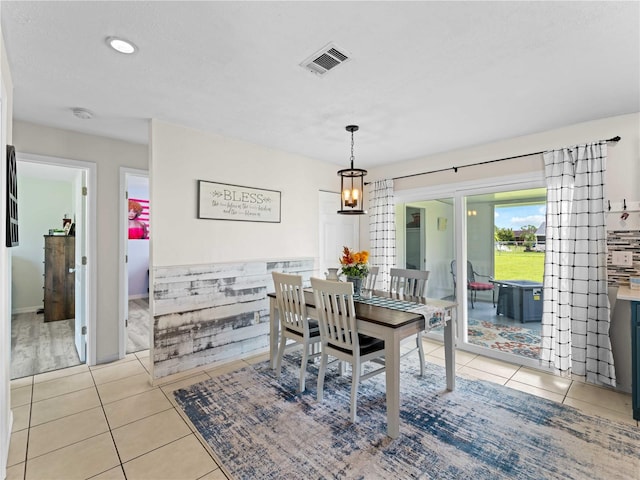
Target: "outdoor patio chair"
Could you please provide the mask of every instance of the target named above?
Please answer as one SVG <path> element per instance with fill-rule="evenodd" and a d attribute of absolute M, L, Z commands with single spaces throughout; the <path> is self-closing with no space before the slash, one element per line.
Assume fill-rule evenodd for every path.
<path fill-rule="evenodd" d="M 486 275 L 482 275 L 475 271 L 470 261 L 467 261 L 467 289 L 469 293 L 472 308 L 475 308 L 474 304 L 477 299 L 477 291 L 494 291 L 494 284 L 492 283 L 493 277 Z M 457 276 L 456 278 L 456 260 L 452 260 L 451 265 L 451 273 L 453 278 L 454 290 L 454 299 L 456 295 Z M 476 277 L 486 277 L 490 282 L 479 282 Z M 495 299 L 492 295 L 493 306 L 495 306 Z"/>

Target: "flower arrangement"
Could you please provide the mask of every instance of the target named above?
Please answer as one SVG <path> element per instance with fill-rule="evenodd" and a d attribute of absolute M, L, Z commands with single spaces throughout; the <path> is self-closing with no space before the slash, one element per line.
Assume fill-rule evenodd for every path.
<path fill-rule="evenodd" d="M 348 277 L 355 277 L 364 278 L 369 272 L 368 262 L 369 252 L 367 251 L 354 252 L 344 245 L 342 257 L 340 259 L 340 263 L 342 267 L 340 272 Z"/>

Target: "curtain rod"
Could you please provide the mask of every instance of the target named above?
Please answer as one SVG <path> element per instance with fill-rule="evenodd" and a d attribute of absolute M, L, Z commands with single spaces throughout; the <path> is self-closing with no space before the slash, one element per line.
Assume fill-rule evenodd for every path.
<path fill-rule="evenodd" d="M 482 165 L 525 157 L 528 156 L 543 154 L 546 151 L 541 151 L 513 156 L 497 159 L 479 162 L 464 165 L 445 168 L 423 172 L 401 176 L 391 178 L 394 180 L 402 179 L 411 177 L 424 175 L 452 170 L 457 173 L 458 169 L 469 167 Z M 616 136 L 612 138 L 605 141 L 608 143 L 611 142 L 616 143 L 621 140 L 621 136 Z M 366 183 L 369 184 L 370 182 Z"/>

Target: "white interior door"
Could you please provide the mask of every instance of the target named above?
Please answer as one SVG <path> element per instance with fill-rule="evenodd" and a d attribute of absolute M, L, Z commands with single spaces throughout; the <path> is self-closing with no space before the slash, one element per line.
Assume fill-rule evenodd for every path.
<path fill-rule="evenodd" d="M 319 228 L 320 238 L 319 275 L 324 276 L 328 268 L 335 268 L 340 266 L 339 261 L 344 246 L 354 249 L 359 250 L 359 215 L 342 215 L 337 213 L 340 203 L 340 194 L 338 193 L 320 191 L 319 194 L 320 224 Z"/>
<path fill-rule="evenodd" d="M 87 182 L 87 170 L 81 170 L 76 178 L 74 191 L 76 192 L 75 197 L 76 206 L 75 211 L 77 212 L 75 222 L 75 270 L 75 344 L 81 362 L 86 363 L 86 332 L 87 320 L 88 316 L 86 292 L 87 288 L 86 262 L 83 260 L 87 258 Z"/>

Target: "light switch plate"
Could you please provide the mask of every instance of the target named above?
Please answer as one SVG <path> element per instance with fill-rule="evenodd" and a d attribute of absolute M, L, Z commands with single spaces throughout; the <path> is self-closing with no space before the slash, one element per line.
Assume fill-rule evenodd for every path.
<path fill-rule="evenodd" d="M 626 251 L 612 251 L 612 264 L 619 266 L 632 266 L 633 261 L 632 252 Z"/>

